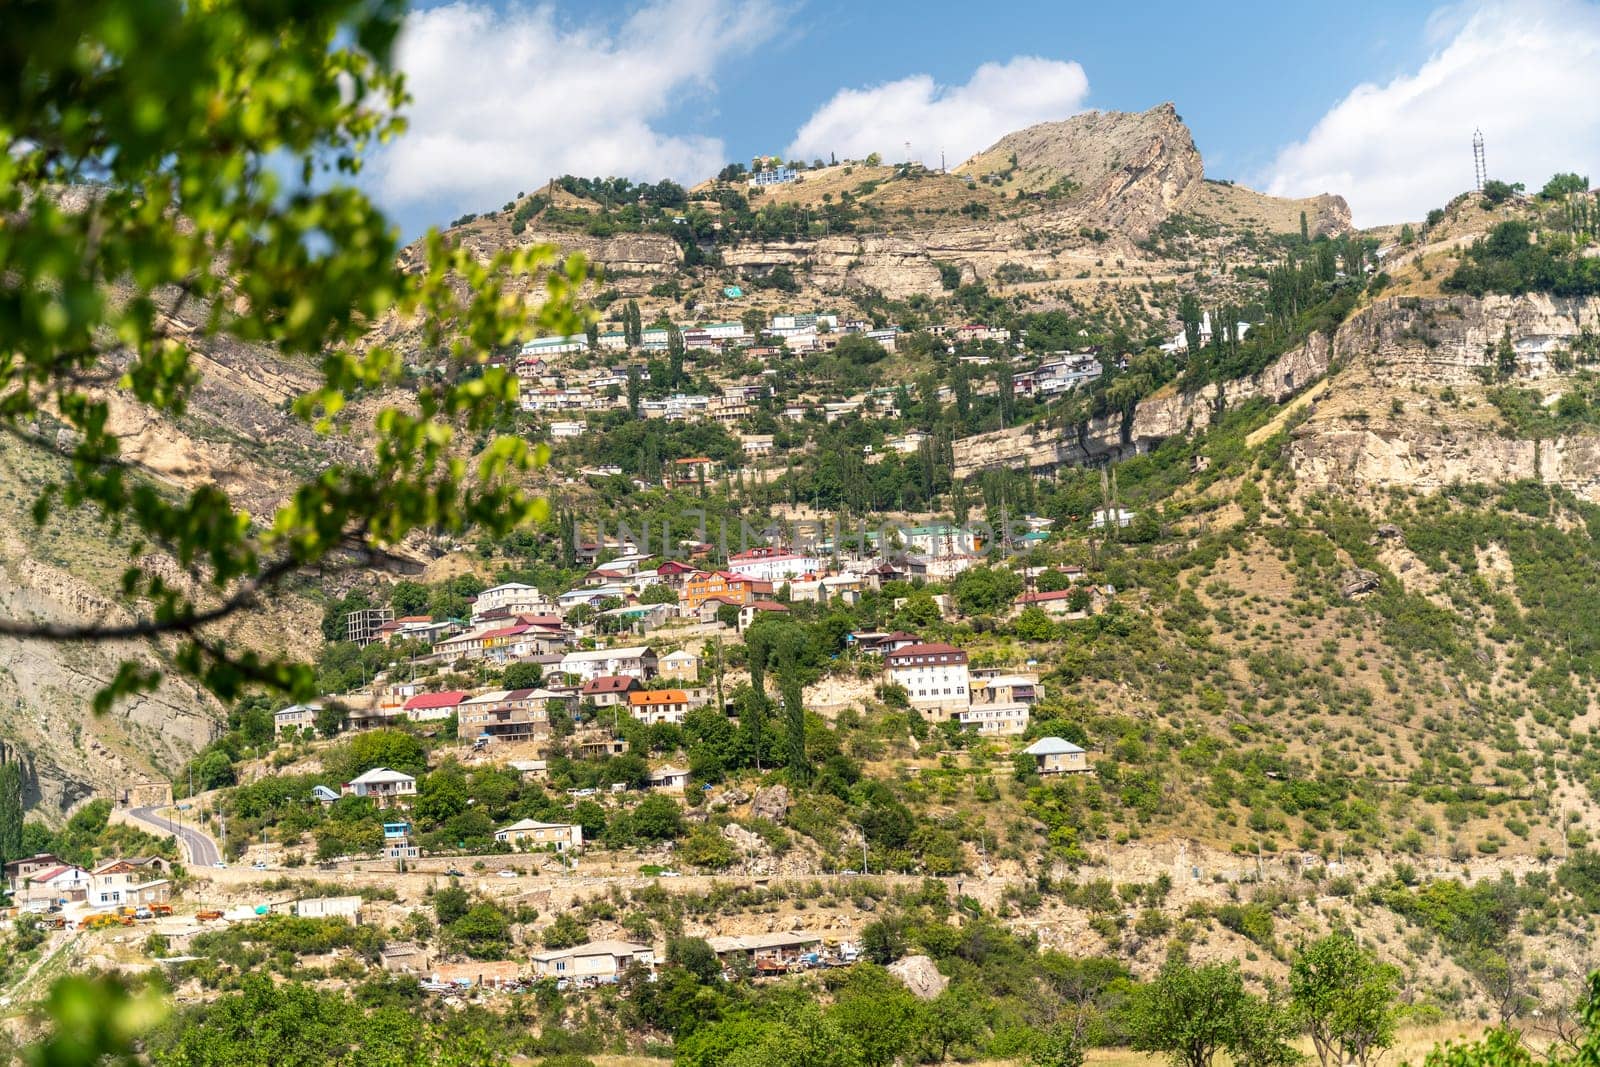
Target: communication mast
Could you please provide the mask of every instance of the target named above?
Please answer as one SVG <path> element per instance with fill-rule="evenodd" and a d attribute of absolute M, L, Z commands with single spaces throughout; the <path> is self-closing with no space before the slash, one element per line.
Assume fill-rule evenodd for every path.
<path fill-rule="evenodd" d="M 1473 148 L 1476 190 L 1482 193 L 1486 180 L 1486 170 L 1484 140 L 1481 129 L 1475 129 L 1472 143 Z"/>

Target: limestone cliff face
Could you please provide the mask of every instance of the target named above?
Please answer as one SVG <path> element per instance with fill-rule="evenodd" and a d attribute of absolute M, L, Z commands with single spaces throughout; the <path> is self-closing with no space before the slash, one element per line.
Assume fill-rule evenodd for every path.
<path fill-rule="evenodd" d="M 954 472 L 958 479 L 986 469 L 1026 467 L 1037 470 L 1066 465 L 1095 464 L 1143 453 L 1170 436 L 1191 434 L 1206 428 L 1224 407 L 1262 396 L 1275 402 L 1284 401 L 1325 374 L 1337 347 L 1319 333 L 1253 377 L 1203 388 L 1191 393 L 1172 392 L 1155 395 L 1137 403 L 1130 420 L 1116 415 L 1095 419 L 1081 426 L 1063 426 L 1041 423 L 974 436 L 954 442 Z"/>
<path fill-rule="evenodd" d="M 1480 299 L 1465 296 L 1424 298 L 1413 297 L 1382 301 L 1348 321 L 1339 331 L 1341 347 L 1364 356 L 1378 383 L 1462 385 L 1478 382 L 1479 370 L 1495 364 L 1494 348 L 1508 332 L 1519 357 L 1518 379 L 1525 381 L 1549 377 L 1554 371 L 1548 356 L 1569 346 L 1587 326 L 1591 331 L 1600 320 L 1600 298 L 1560 298 L 1536 294 L 1520 297 L 1490 295 Z"/>
<path fill-rule="evenodd" d="M 101 718 L 91 714 L 92 698 L 114 675 L 123 659 L 159 668 L 150 649 L 132 643 L 85 645 L 0 638 L 0 753 L 12 753 L 26 770 L 27 801 L 39 816 L 56 820 L 91 793 L 113 794 L 133 783 L 164 779 L 217 733 L 225 711 L 213 698 L 184 682 L 169 678 L 156 692 L 122 702 Z M 123 455 L 149 478 L 178 492 L 214 483 L 255 515 L 268 514 L 299 479 L 361 447 L 358 440 L 341 435 L 322 436 L 286 414 L 287 403 L 314 381 L 308 367 L 243 344 L 211 345 L 195 361 L 203 376 L 186 413 L 178 419 L 161 418 L 112 394 L 111 429 L 119 436 Z M 0 443 L 0 467 L 7 471 L 7 493 L 0 493 L 0 617 L 62 623 L 133 621 L 110 594 L 127 562 L 126 549 L 91 513 L 61 509 L 48 529 L 35 528 L 26 511 L 40 488 L 60 475 L 60 453 L 8 439 Z M 313 655 L 316 612 L 302 597 L 285 592 L 261 614 L 239 619 L 224 635 L 250 648 Z M 167 556 L 147 556 L 140 561 L 180 588 L 194 579 Z"/>
<path fill-rule="evenodd" d="M 1076 213 L 1110 229 L 1141 238 L 1192 194 L 1204 177 L 1203 161 L 1189 131 L 1170 102 L 1141 113 L 1091 111 L 1062 121 L 1039 124 L 1008 135 L 964 164 L 961 170 L 978 176 L 1011 171 L 1017 187 L 1030 192 L 1044 191 L 1065 180 L 1076 190 L 1069 198 Z"/>
<path fill-rule="evenodd" d="M 1305 488 L 1369 491 L 1397 486 L 1431 492 L 1455 484 L 1499 485 L 1529 479 L 1562 486 L 1590 501 L 1600 501 L 1600 436 L 1563 437 L 1548 441 L 1523 440 L 1484 433 L 1414 428 L 1399 432 L 1362 428 L 1314 427 L 1300 432 L 1290 447 L 1291 465 L 1298 483 Z"/>
<path fill-rule="evenodd" d="M 1351 362 L 1312 417 L 1296 429 L 1288 456 L 1298 484 L 1305 489 L 1379 490 L 1395 486 L 1429 491 L 1456 483 L 1500 484 L 1527 478 L 1562 486 L 1587 499 L 1600 501 L 1600 435 L 1580 434 L 1537 440 L 1517 437 L 1485 397 L 1484 374 L 1497 364 L 1495 349 L 1508 336 L 1517 353 L 1517 369 L 1504 384 L 1536 389 L 1548 404 L 1561 395 L 1565 376 L 1552 357 L 1569 349 L 1600 317 L 1600 299 L 1563 299 L 1541 295 L 1406 299 L 1381 302 L 1346 323 L 1337 341 Z"/>

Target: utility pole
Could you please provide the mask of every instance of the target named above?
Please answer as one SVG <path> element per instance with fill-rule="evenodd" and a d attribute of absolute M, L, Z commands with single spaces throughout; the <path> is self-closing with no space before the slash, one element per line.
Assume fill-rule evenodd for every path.
<path fill-rule="evenodd" d="M 1486 180 L 1485 144 L 1481 128 L 1475 129 L 1472 142 L 1473 150 L 1476 190 L 1481 193 L 1484 188 Z"/>

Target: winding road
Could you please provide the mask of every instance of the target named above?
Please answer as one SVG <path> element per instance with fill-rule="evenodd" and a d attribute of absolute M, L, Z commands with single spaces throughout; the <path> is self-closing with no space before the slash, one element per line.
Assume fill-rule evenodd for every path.
<path fill-rule="evenodd" d="M 220 851 L 211 837 L 194 825 L 188 823 L 180 824 L 157 814 L 159 809 L 153 806 L 128 808 L 128 813 L 133 819 L 155 828 L 162 833 L 176 836 L 187 850 L 191 866 L 210 867 L 222 861 Z"/>

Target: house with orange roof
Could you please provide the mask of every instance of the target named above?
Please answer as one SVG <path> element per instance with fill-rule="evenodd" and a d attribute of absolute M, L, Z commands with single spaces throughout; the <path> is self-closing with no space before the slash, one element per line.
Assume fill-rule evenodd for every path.
<path fill-rule="evenodd" d="M 681 689 L 635 690 L 627 693 L 628 707 L 634 718 L 648 725 L 663 723 L 682 724 L 691 704 L 686 692 Z"/>

